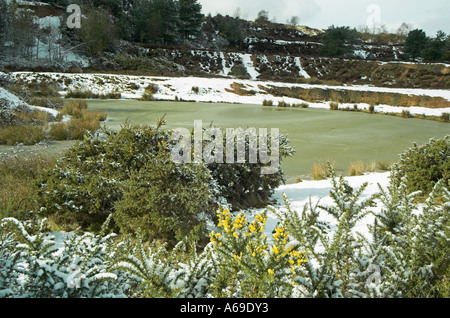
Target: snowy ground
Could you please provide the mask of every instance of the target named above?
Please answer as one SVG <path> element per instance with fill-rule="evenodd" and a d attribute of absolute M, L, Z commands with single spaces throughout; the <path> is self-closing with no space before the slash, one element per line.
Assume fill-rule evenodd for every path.
<path fill-rule="evenodd" d="M 18 107 L 22 107 L 34 109 L 47 112 L 55 116 L 58 114 L 58 111 L 56 110 L 38 106 L 33 106 L 28 104 L 20 99 L 20 98 L 1 87 L 0 88 L 0 99 L 7 100 L 9 104 L 9 108 L 11 109 L 15 109 Z"/>
<path fill-rule="evenodd" d="M 22 106 L 26 107 L 29 106 L 29 105 L 13 94 L 1 87 L 0 88 L 0 99 L 7 100 L 9 104 L 9 108 L 11 109 L 15 109 L 18 107 Z"/>

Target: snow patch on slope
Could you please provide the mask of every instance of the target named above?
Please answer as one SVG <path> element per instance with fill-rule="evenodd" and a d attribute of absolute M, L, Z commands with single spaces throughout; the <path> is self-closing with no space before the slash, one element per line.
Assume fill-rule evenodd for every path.
<path fill-rule="evenodd" d="M 53 115 L 54 116 L 58 115 L 59 112 L 56 110 L 43 107 L 30 105 L 25 102 L 15 95 L 11 93 L 5 89 L 1 87 L 0 88 L 0 100 L 6 100 L 7 104 L 6 105 L 8 110 L 14 110 L 20 107 L 21 108 L 26 108 L 38 110 L 47 112 Z"/>
<path fill-rule="evenodd" d="M 308 79 L 311 78 L 307 72 L 302 68 L 301 61 L 299 57 L 295 57 L 294 60 L 296 65 L 299 69 L 299 76 L 300 76 L 304 77 Z"/>
<path fill-rule="evenodd" d="M 252 55 L 250 54 L 242 54 L 241 57 L 243 64 L 246 67 L 247 71 L 247 72 L 250 76 L 252 80 L 256 80 L 259 76 L 260 74 L 256 69 L 254 65 L 254 63 L 252 59 Z"/>
<path fill-rule="evenodd" d="M 29 105 L 20 99 L 20 98 L 1 87 L 0 88 L 0 100 L 2 99 L 7 101 L 8 103 L 8 108 L 12 110 L 17 108 L 20 107 L 29 107 Z"/>

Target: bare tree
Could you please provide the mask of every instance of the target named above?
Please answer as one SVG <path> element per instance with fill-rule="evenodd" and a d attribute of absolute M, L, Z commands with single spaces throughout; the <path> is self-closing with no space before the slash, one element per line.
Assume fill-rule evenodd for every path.
<path fill-rule="evenodd" d="M 234 14 L 234 18 L 239 19 L 241 18 L 241 11 L 240 7 L 237 7 Z"/>
<path fill-rule="evenodd" d="M 399 39 L 399 41 L 404 43 L 409 33 L 409 32 L 413 30 L 413 28 L 412 24 L 410 24 L 403 22 L 400 27 L 397 29 L 396 34 Z"/>
<path fill-rule="evenodd" d="M 287 23 L 291 26 L 295 28 L 299 23 L 299 17 L 297 16 L 292 16 L 291 18 L 287 20 Z"/>
<path fill-rule="evenodd" d="M 266 25 L 270 22 L 269 18 L 269 14 L 268 11 L 264 10 L 261 10 L 258 14 L 257 18 L 255 19 L 255 23 L 259 24 Z"/>

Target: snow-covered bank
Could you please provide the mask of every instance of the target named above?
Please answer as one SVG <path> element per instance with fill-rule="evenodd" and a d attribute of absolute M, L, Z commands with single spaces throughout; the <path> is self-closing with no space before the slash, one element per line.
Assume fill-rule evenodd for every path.
<path fill-rule="evenodd" d="M 19 107 L 23 108 L 27 108 L 36 110 L 48 112 L 54 116 L 58 115 L 59 112 L 57 110 L 43 107 L 30 105 L 25 102 L 15 95 L 4 89 L 4 88 L 0 87 L 0 100 L 5 100 L 7 103 L 7 107 L 11 110 L 15 109 Z"/>
<path fill-rule="evenodd" d="M 145 89 L 150 85 L 157 88 L 157 92 L 152 95 L 155 100 L 181 100 L 201 102 L 250 104 L 261 105 L 264 100 L 272 100 L 276 106 L 281 101 L 291 104 L 300 104 L 306 102 L 301 99 L 270 95 L 267 90 L 268 87 L 302 88 L 307 89 L 315 88 L 337 90 L 394 93 L 416 96 L 440 97 L 450 102 L 450 90 L 416 89 L 408 89 L 365 86 L 335 86 L 304 84 L 297 84 L 251 80 L 240 80 L 232 78 L 169 77 L 159 77 L 101 74 L 40 73 L 24 72 L 17 72 L 6 75 L 13 80 L 28 82 L 48 80 L 57 82 L 61 88 L 61 95 L 65 95 L 69 91 L 90 91 L 95 94 L 121 93 L 122 99 L 139 99 L 146 93 Z M 374 112 L 381 112 L 400 113 L 405 110 L 409 111 L 413 115 L 417 114 L 429 116 L 438 116 L 449 112 L 449 108 L 402 107 L 383 105 L 377 105 Z M 308 103 L 310 108 L 318 108 L 329 109 L 329 103 L 325 101 L 316 103 Z M 248 93 L 238 94 L 232 87 L 235 83 L 239 84 L 240 88 Z M 369 104 L 357 104 L 358 109 L 365 110 L 369 108 Z M 355 104 L 341 104 L 339 108 L 353 108 Z"/>
<path fill-rule="evenodd" d="M 1 87 L 0 88 L 0 100 L 6 100 L 8 103 L 8 108 L 11 109 L 15 109 L 22 106 L 24 107 L 28 107 L 29 105 L 13 94 Z"/>

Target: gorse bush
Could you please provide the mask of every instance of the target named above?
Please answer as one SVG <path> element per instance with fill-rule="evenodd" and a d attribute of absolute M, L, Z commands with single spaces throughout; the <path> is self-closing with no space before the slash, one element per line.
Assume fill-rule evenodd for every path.
<path fill-rule="evenodd" d="M 446 186 L 450 186 L 450 142 L 448 135 L 440 139 L 430 139 L 426 144 L 419 146 L 416 144 L 411 148 L 400 155 L 399 163 L 394 164 L 394 169 L 401 171 L 397 178 L 405 176 L 407 179 L 407 187 L 409 192 L 421 191 L 423 196 L 428 195 L 439 180 L 443 179 Z"/>
<path fill-rule="evenodd" d="M 247 68 L 242 64 L 237 64 L 232 67 L 229 73 L 229 75 L 233 76 L 240 79 L 250 79 L 251 77 L 248 73 Z"/>
<path fill-rule="evenodd" d="M 142 168 L 149 159 L 149 155 L 154 151 L 158 152 L 159 146 L 154 142 L 160 142 L 159 138 L 155 138 L 153 128 L 132 128 L 129 124 L 117 133 L 107 131 L 108 135 L 107 140 L 101 140 L 89 134 L 81 141 L 75 144 L 57 163 L 55 167 L 45 172 L 37 183 L 39 200 L 42 206 L 42 213 L 47 216 L 61 218 L 83 228 L 98 227 L 112 211 L 114 204 L 121 195 L 120 184 L 129 178 L 129 173 L 134 170 Z"/>
<path fill-rule="evenodd" d="M 233 164 L 208 163 L 196 164 L 176 164 L 172 162 L 172 148 L 176 144 L 171 139 L 171 131 L 163 130 L 161 126 L 156 127 L 138 126 L 126 124 L 117 133 L 103 129 L 106 136 L 105 141 L 88 134 L 83 141 L 74 145 L 58 162 L 54 168 L 47 171 L 37 183 L 38 202 L 42 205 L 41 213 L 55 223 L 67 229 L 81 228 L 94 230 L 99 227 L 107 215 L 114 214 L 114 220 L 122 233 L 130 233 L 140 224 L 148 225 L 141 232 L 145 239 L 172 241 L 191 234 L 198 239 L 204 234 L 205 222 L 214 219 L 215 205 L 219 202 L 229 205 L 235 210 L 243 208 L 264 207 L 270 202 L 270 198 L 276 188 L 284 182 L 284 173 L 278 165 L 273 174 L 267 175 L 261 173 L 261 168 L 270 164 L 244 162 Z M 288 146 L 288 138 L 280 135 L 278 160 L 293 154 L 293 149 Z M 247 141 L 245 154 L 249 153 Z M 234 147 L 236 157 L 239 147 Z M 272 143 L 269 135 L 267 145 Z"/>
<path fill-rule="evenodd" d="M 209 233 L 210 243 L 198 250 L 194 248 L 188 252 L 185 239 L 169 250 L 166 244 L 146 243 L 137 227 L 137 241 L 107 233 L 108 225 L 113 216 L 109 216 L 98 235 L 73 233 L 64 237 L 64 247 L 55 254 L 55 236 L 44 231 L 44 221 L 23 222 L 10 218 L 0 223 L 0 296 L 5 297 L 190 297 L 198 298 L 311 297 L 387 298 L 396 297 L 448 297 L 450 223 L 449 212 L 450 193 L 442 180 L 437 182 L 424 204 L 418 204 L 414 199 L 415 194 L 408 194 L 405 177 L 397 183 L 398 170 L 393 170 L 390 184 L 385 188 L 379 186 L 380 193 L 369 196 L 364 195 L 368 182 L 355 189 L 341 176 L 337 178 L 330 168 L 332 187 L 330 194 L 333 203 L 325 205 L 309 201 L 301 211 L 295 211 L 284 194 L 285 208 L 270 207 L 264 211 L 232 213 L 223 207 L 217 210 L 217 227 Z M 280 222 L 269 235 L 267 229 L 268 213 L 276 214 Z M 359 224 L 370 215 L 369 232 L 365 234 L 358 233 Z M 327 221 L 322 218 L 323 213 L 331 216 Z"/>
<path fill-rule="evenodd" d="M 104 141 L 90 134 L 72 147 L 57 163 L 55 167 L 45 172 L 37 182 L 37 191 L 38 201 L 42 207 L 40 213 L 63 228 L 72 229 L 79 227 L 97 231 L 108 215 L 113 214 L 115 223 L 123 233 L 131 233 L 139 224 L 147 226 L 143 230 L 146 239 L 174 240 L 179 234 L 200 233 L 208 217 L 215 214 L 210 212 L 214 197 L 214 187 L 208 170 L 203 166 L 179 166 L 170 162 L 170 134 L 166 131 L 161 131 L 160 127 L 138 126 L 127 124 L 118 132 L 103 130 L 107 136 Z"/>
<path fill-rule="evenodd" d="M 43 298 L 55 297 L 64 298 L 96 298 L 125 297 L 132 295 L 131 286 L 138 284 L 138 280 L 125 272 L 112 269 L 115 258 L 121 254 L 122 249 L 114 244 L 115 235 L 106 233 L 107 225 L 99 235 L 74 233 L 70 236 L 65 237 L 62 251 L 57 245 L 57 238 L 44 230 L 46 219 L 35 222 L 21 222 L 13 218 L 2 219 L 0 226 L 0 297 Z"/>
<path fill-rule="evenodd" d="M 216 256 L 212 260 L 214 268 L 211 290 L 214 297 L 243 297 L 247 298 L 268 297 L 290 297 L 294 294 L 295 284 L 294 279 L 299 273 L 303 263 L 307 262 L 303 252 L 299 248 L 298 242 L 293 240 L 282 224 L 276 227 L 271 238 L 267 237 L 264 233 L 267 220 L 267 211 L 255 215 L 254 220 L 250 221 L 242 212 L 233 217 L 229 210 L 218 210 L 218 226 L 221 231 L 217 233 L 213 231 L 210 233 L 211 251 Z"/>
<path fill-rule="evenodd" d="M 125 181 L 122 189 L 123 195 L 114 206 L 114 219 L 119 228 L 121 233 L 132 234 L 136 232 L 136 228 L 140 227 L 143 239 L 150 241 L 158 241 L 176 243 L 186 237 L 198 241 L 206 237 L 206 222 L 214 217 L 214 211 L 217 206 L 215 202 L 216 198 L 212 190 L 212 180 L 208 169 L 202 165 L 176 165 L 166 153 L 159 153 L 140 169 L 131 172 L 129 180 Z"/>
<path fill-rule="evenodd" d="M 419 192 L 408 193 L 406 178 L 401 178 L 399 183 L 400 171 L 394 170 L 391 183 L 387 189 L 380 189 L 381 194 L 380 199 L 384 207 L 377 216 L 377 222 L 372 226 L 373 242 L 370 246 L 372 257 L 376 259 L 385 275 L 381 288 L 377 289 L 378 295 L 382 297 L 386 295 L 393 297 L 447 297 L 448 289 L 450 228 L 448 203 L 450 199 L 450 193 L 447 188 L 442 185 L 446 184 L 442 179 L 437 182 L 428 196 L 423 207 L 419 207 L 415 199 Z M 443 204 L 437 202 L 443 200 Z"/>
<path fill-rule="evenodd" d="M 296 150 L 290 146 L 288 136 L 280 134 L 278 140 L 278 166 L 272 174 L 261 174 L 262 167 L 268 167 L 273 163 L 264 163 L 260 160 L 255 163 L 250 163 L 250 155 L 251 143 L 249 135 L 245 135 L 242 148 L 239 138 L 235 138 L 232 142 L 234 149 L 233 155 L 235 159 L 234 164 L 224 163 L 206 163 L 207 167 L 211 171 L 211 175 L 218 187 L 220 194 L 228 203 L 233 211 L 238 210 L 252 208 L 263 208 L 269 203 L 276 188 L 285 183 L 285 174 L 281 167 L 281 162 L 286 158 L 293 156 Z M 267 136 L 267 154 L 273 161 L 272 152 L 275 156 L 275 151 L 272 147 L 272 137 L 270 133 Z M 237 163 L 240 151 L 243 150 L 245 155 L 244 163 Z M 226 134 L 223 134 L 223 145 L 227 145 L 228 142 Z M 223 158 L 226 158 L 228 149 L 223 148 Z M 208 143 L 206 140 L 203 147 L 207 147 Z"/>

